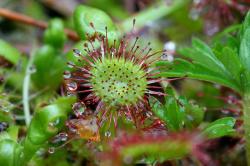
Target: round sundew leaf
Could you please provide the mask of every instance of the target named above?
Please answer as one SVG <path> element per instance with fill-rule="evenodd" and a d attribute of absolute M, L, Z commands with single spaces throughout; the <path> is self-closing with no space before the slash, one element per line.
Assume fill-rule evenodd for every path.
<path fill-rule="evenodd" d="M 82 5 L 80 5 L 75 9 L 74 14 L 74 20 L 75 28 L 79 36 L 83 39 L 85 39 L 86 32 L 87 33 L 91 35 L 92 35 L 96 32 L 95 31 L 105 36 L 106 34 L 105 26 L 108 30 L 108 36 L 110 40 L 109 41 L 113 42 L 113 40 L 118 38 L 117 29 L 111 18 L 104 12 L 95 8 L 90 7 Z M 95 29 L 90 26 L 90 23 L 93 23 Z"/>
<path fill-rule="evenodd" d="M 141 66 L 136 65 L 129 61 L 122 59 L 115 59 L 117 58 L 111 59 L 107 58 L 102 61 L 96 62 L 94 67 L 91 71 L 92 75 L 91 82 L 95 94 L 101 98 L 106 104 L 111 105 L 128 105 L 136 103 L 139 99 L 143 97 L 147 86 L 147 81 L 145 77 L 146 73 L 139 67 Z"/>

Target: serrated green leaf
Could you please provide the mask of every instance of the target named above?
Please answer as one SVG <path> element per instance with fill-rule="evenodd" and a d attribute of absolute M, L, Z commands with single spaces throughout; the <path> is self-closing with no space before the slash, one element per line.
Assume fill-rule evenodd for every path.
<path fill-rule="evenodd" d="M 231 88 L 239 92 L 241 92 L 241 87 L 236 83 L 232 80 L 219 73 L 217 73 L 213 71 L 209 68 L 204 67 L 204 65 L 199 64 L 201 63 L 194 62 L 192 63 L 186 60 L 182 59 L 177 59 L 174 61 L 173 68 L 165 71 L 161 71 L 163 72 L 159 74 L 159 76 L 166 77 L 187 77 L 195 79 L 207 81 L 211 82 L 218 83 Z"/>
<path fill-rule="evenodd" d="M 182 129 L 184 122 L 185 115 L 184 108 L 179 107 L 176 100 L 173 96 L 169 96 L 165 99 L 167 99 L 164 105 L 163 105 L 156 99 L 152 97 L 150 100 L 151 102 L 152 111 L 156 114 L 155 115 L 165 122 L 168 128 L 173 131 L 177 131 L 181 129 Z"/>
<path fill-rule="evenodd" d="M 241 38 L 242 38 L 245 32 L 250 26 L 250 12 L 248 12 L 245 17 L 244 21 L 242 25 L 241 32 Z"/>
<path fill-rule="evenodd" d="M 175 59 L 174 64 L 171 66 L 163 69 L 159 76 L 168 77 L 187 77 L 211 82 L 218 83 L 231 88 L 235 90 L 240 93 L 242 93 L 242 89 L 241 82 L 239 76 L 235 73 L 239 73 L 241 69 L 239 62 L 235 62 L 234 61 L 235 65 L 231 64 L 231 61 L 226 63 L 226 60 L 222 58 L 221 59 L 225 64 L 221 62 L 211 48 L 203 42 L 197 39 L 193 39 L 192 44 L 192 48 L 184 48 L 179 51 L 180 53 L 191 60 L 192 62 L 182 59 Z M 234 55 L 234 60 L 238 60 L 236 56 L 232 50 L 225 49 L 225 53 L 229 53 L 232 58 Z M 217 45 L 218 49 L 221 49 L 220 45 Z M 219 55 L 221 53 L 215 52 Z M 164 64 L 161 65 L 164 67 Z M 230 67 L 234 67 L 233 69 Z"/>
<path fill-rule="evenodd" d="M 223 64 L 229 72 L 233 75 L 234 79 L 239 81 L 240 79 L 240 73 L 243 71 L 242 66 L 238 56 L 237 52 L 233 50 L 229 47 L 224 47 L 221 51 L 223 52 L 217 52 L 217 56 L 218 58 Z"/>
<path fill-rule="evenodd" d="M 241 31 L 241 38 L 240 49 L 239 54 L 240 60 L 244 68 L 244 70 L 242 74 L 241 75 L 242 86 L 243 86 L 245 93 L 250 93 L 250 13 L 249 11 L 246 17 L 245 18 L 245 22 L 244 20 L 243 25 Z"/>
<path fill-rule="evenodd" d="M 150 97 L 150 104 L 152 108 L 152 110 L 155 114 L 155 115 L 161 119 L 165 122 L 167 121 L 166 117 L 165 116 L 165 108 L 156 98 L 152 97 Z"/>
<path fill-rule="evenodd" d="M 169 97 L 165 104 L 165 109 L 166 107 L 165 114 L 166 117 L 168 128 L 169 126 L 171 130 L 176 131 L 180 130 L 183 126 L 184 120 L 184 109 L 178 106 L 176 99 L 172 97 Z"/>
<path fill-rule="evenodd" d="M 238 45 L 240 43 L 229 33 L 236 32 L 242 27 L 241 24 L 234 24 L 230 26 L 225 28 L 223 31 L 217 34 L 213 37 L 212 42 L 213 43 L 221 42 L 220 40 L 226 39 L 225 38 L 226 36 L 228 40 L 229 37 L 229 43 L 234 43 L 234 44 Z M 231 45 L 233 46 L 235 46 L 235 45 Z M 230 44 L 229 45 L 231 46 Z"/>
<path fill-rule="evenodd" d="M 209 68 L 215 72 L 218 73 L 225 75 L 228 75 L 228 73 L 223 65 L 217 58 L 212 51 L 209 46 L 205 44 L 205 43 L 198 39 L 194 38 L 192 41 L 192 45 L 194 50 L 192 55 L 191 53 L 191 56 L 192 60 L 200 64 L 205 67 Z"/>
<path fill-rule="evenodd" d="M 185 112 L 185 116 L 184 121 L 185 126 L 191 129 L 192 128 L 196 127 L 203 121 L 204 115 L 204 110 L 200 107 L 197 105 L 191 103 L 187 101 L 187 99 L 181 96 L 181 97 L 178 98 L 178 101 L 182 104 L 180 104 L 183 108 Z"/>
<path fill-rule="evenodd" d="M 250 27 L 247 29 L 246 29 L 242 38 L 240 48 L 240 54 L 239 54 L 241 62 L 245 68 L 249 71 L 250 71 Z"/>

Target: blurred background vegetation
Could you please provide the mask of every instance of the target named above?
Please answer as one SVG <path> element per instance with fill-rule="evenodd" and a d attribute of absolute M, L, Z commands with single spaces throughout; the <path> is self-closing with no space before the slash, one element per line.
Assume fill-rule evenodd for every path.
<path fill-rule="evenodd" d="M 19 138 L 26 134 L 25 119 L 23 114 L 23 110 L 25 106 L 24 99 L 24 84 L 27 73 L 27 67 L 31 58 L 34 59 L 35 68 L 31 65 L 28 72 L 35 73 L 31 76 L 30 93 L 29 99 L 31 110 L 53 103 L 55 99 L 62 95 L 64 95 L 60 88 L 63 78 L 62 74 L 66 67 L 66 60 L 73 60 L 72 48 L 81 47 L 81 36 L 77 35 L 73 21 L 73 12 L 76 7 L 81 4 L 97 8 L 106 12 L 114 21 L 121 32 L 127 32 L 131 30 L 132 24 L 132 19 L 137 18 L 136 22 L 138 33 L 146 44 L 149 40 L 152 44 L 153 49 L 157 50 L 168 49 L 172 54 L 162 56 L 162 59 L 171 61 L 179 55 L 177 50 L 182 47 L 190 45 L 192 37 L 198 37 L 210 43 L 214 44 L 214 40 L 221 37 L 225 30 L 236 29 L 243 20 L 244 16 L 250 7 L 247 0 L 238 1 L 230 0 L 158 0 L 0 0 L 0 68 L 0 122 L 8 122 L 8 125 L 18 126 L 19 130 L 18 136 L 13 128 L 13 135 Z M 215 84 L 187 79 L 182 79 L 171 82 L 181 96 L 184 96 L 193 103 L 198 103 L 200 107 L 205 109 L 204 122 L 210 122 L 226 116 L 233 116 L 237 119 L 238 131 L 242 133 L 241 107 L 238 102 L 240 98 L 238 94 L 227 88 Z M 50 149 L 49 146 L 59 142 L 49 140 L 48 150 L 40 151 L 41 155 L 36 155 L 29 165 L 49 165 L 62 166 L 73 165 L 94 165 L 94 161 L 92 153 L 87 148 L 94 148 L 84 140 L 76 140 L 67 145 L 67 148 L 57 147 L 60 150 Z M 208 151 L 215 159 L 226 165 L 244 165 L 245 161 L 240 138 L 232 138 L 226 137 L 218 140 L 216 145 Z M 46 37 L 46 33 L 53 36 L 54 32 L 50 32 L 46 27 L 53 27 L 52 21 L 55 17 L 62 26 L 57 30 L 62 33 L 60 42 L 53 43 Z M 177 2 L 176 8 L 169 10 L 168 8 L 160 10 L 157 8 L 163 5 L 170 6 Z M 181 161 L 175 162 L 167 162 L 162 165 L 178 165 Z M 6 126 L 1 123 L 0 128 L 0 133 Z M 234 153 L 229 152 L 232 145 L 235 149 Z M 38 67 L 41 62 L 47 66 Z M 64 36 L 63 29 L 67 29 L 67 33 Z M 28 23 L 23 20 L 31 19 L 32 21 Z M 103 147 L 96 147 L 96 152 Z M 220 154 L 227 151 L 227 156 Z M 38 54 L 41 59 L 35 58 Z M 5 13 L 7 11 L 15 13 Z M 19 57 L 23 61 L 18 61 Z"/>

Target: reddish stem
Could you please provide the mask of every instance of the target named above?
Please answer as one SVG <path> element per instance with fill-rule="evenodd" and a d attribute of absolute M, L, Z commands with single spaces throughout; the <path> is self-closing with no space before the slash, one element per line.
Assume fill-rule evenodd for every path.
<path fill-rule="evenodd" d="M 46 29 L 48 27 L 48 23 L 44 22 L 45 21 L 36 20 L 33 18 L 10 10 L 2 8 L 0 8 L 0 16 L 4 17 L 10 20 L 15 21 L 29 25 L 35 26 L 40 28 L 42 29 Z M 79 39 L 78 35 L 73 31 L 69 29 L 66 29 L 64 30 L 66 34 L 70 39 L 74 41 L 78 41 Z"/>

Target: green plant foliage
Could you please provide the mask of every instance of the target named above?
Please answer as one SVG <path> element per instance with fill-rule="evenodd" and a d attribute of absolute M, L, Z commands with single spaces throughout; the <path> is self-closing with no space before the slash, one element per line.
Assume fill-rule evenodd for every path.
<path fill-rule="evenodd" d="M 165 97 L 165 102 L 164 104 L 160 103 L 157 99 L 153 98 L 151 100 L 151 106 L 153 111 L 156 115 L 157 116 L 166 123 L 168 128 L 173 131 L 177 131 L 184 128 L 185 126 L 190 129 L 197 126 L 201 123 L 203 119 L 204 113 L 203 109 L 198 106 L 199 105 L 192 104 L 186 99 L 184 97 L 175 95 L 173 90 L 171 89 L 167 89 L 166 92 L 169 96 Z"/>
<path fill-rule="evenodd" d="M 236 80 L 240 80 L 240 75 L 242 71 L 242 66 L 240 62 L 238 57 L 237 50 L 233 50 L 233 49 L 229 47 L 225 47 L 221 49 L 223 50 L 217 51 L 219 50 L 215 50 L 217 58 L 221 61 L 227 70 L 231 73 L 233 78 Z"/>
<path fill-rule="evenodd" d="M 52 19 L 49 23 L 49 25 L 45 32 L 44 37 L 44 43 L 50 45 L 55 48 L 61 48 L 63 47 L 65 42 L 67 38 L 65 33 L 64 32 L 64 26 L 62 20 L 58 19 Z"/>
<path fill-rule="evenodd" d="M 93 35 L 95 32 L 95 30 L 99 33 L 105 36 L 106 34 L 105 26 L 106 28 L 107 26 L 108 32 L 109 40 L 113 42 L 114 39 L 118 40 L 118 32 L 116 26 L 113 22 L 111 18 L 104 12 L 95 8 L 90 7 L 82 5 L 80 5 L 75 9 L 74 14 L 74 20 L 75 28 L 79 36 L 83 39 L 85 39 L 87 33 L 88 34 Z M 90 25 L 91 22 L 94 26 L 94 28 L 93 29 Z"/>
<path fill-rule="evenodd" d="M 67 115 L 71 110 L 71 106 L 75 101 L 74 97 L 67 98 L 65 97 L 58 98 L 53 104 L 38 109 L 35 114 L 29 126 L 28 132 L 26 138 L 22 144 L 17 144 L 16 140 L 17 136 L 17 128 L 12 128 L 8 129 L 8 133 L 5 132 L 0 134 L 0 152 L 1 150 L 0 158 L 1 164 L 12 166 L 24 166 L 30 160 L 37 150 L 38 150 L 46 144 L 47 140 L 59 132 L 64 126 L 65 120 L 67 119 Z"/>
<path fill-rule="evenodd" d="M 21 53 L 15 48 L 5 41 L 1 39 L 0 40 L 0 56 L 4 57 L 7 60 L 13 64 L 16 65 L 20 59 Z"/>
<path fill-rule="evenodd" d="M 18 155 L 17 151 L 20 145 L 19 145 L 14 141 L 10 139 L 3 139 L 5 140 L 0 140 L 0 163 L 6 166 L 12 166 L 17 165 L 17 160 L 15 159 L 19 156 Z"/>
<path fill-rule="evenodd" d="M 157 143 L 150 142 L 152 143 L 143 143 L 132 146 L 130 146 L 123 148 L 121 153 L 124 158 L 129 157 L 135 158 L 139 158 L 141 156 L 146 154 L 147 156 L 160 159 L 163 160 L 169 160 L 178 159 L 190 153 L 191 149 L 191 144 L 184 141 L 183 142 L 178 140 L 171 139 L 167 139 L 165 142 L 161 142 L 160 144 L 156 142 Z"/>
<path fill-rule="evenodd" d="M 204 116 L 204 110 L 199 106 L 195 104 L 188 101 L 185 97 L 181 96 L 178 101 L 179 101 L 179 106 L 183 108 L 185 113 L 184 120 L 184 124 L 187 128 L 192 129 L 198 126 L 202 123 Z"/>
<path fill-rule="evenodd" d="M 169 36 L 171 40 L 177 42 L 181 42 L 186 39 L 191 35 L 194 33 L 200 32 L 202 27 L 202 20 L 199 19 L 195 20 L 190 17 L 190 10 L 189 12 L 190 6 L 186 5 L 182 5 L 180 9 L 178 9 L 178 12 L 173 12 L 175 13 L 170 14 L 169 19 L 171 20 L 172 24 L 166 28 L 164 29 L 164 33 L 165 33 Z M 180 32 L 182 33 L 179 33 Z"/>
<path fill-rule="evenodd" d="M 241 62 L 244 67 L 244 70 L 241 77 L 242 77 L 242 83 L 245 91 L 247 91 L 247 93 L 250 93 L 250 12 L 248 12 L 248 13 L 243 24 L 242 29 L 240 49 L 239 55 L 240 59 Z"/>
<path fill-rule="evenodd" d="M 125 18 L 129 16 L 129 13 L 124 9 L 125 8 L 121 6 L 119 1 L 115 0 L 91 0 L 87 1 L 87 3 L 88 5 L 102 10 L 106 12 L 112 16 L 112 17 L 119 18 Z M 104 5 L 104 4 L 108 4 L 109 5 Z M 111 9 L 113 10 L 110 10 Z"/>
<path fill-rule="evenodd" d="M 55 49 L 55 48 L 49 45 L 44 45 L 43 47 L 39 48 L 36 52 L 34 56 L 34 64 L 36 72 L 31 77 L 33 82 L 35 86 L 36 87 L 40 89 L 53 90 L 57 90 L 62 80 L 62 74 L 66 67 L 66 63 L 60 52 Z"/>
<path fill-rule="evenodd" d="M 211 123 L 204 129 L 202 133 L 209 138 L 216 138 L 224 136 L 228 136 L 234 134 L 235 134 L 236 131 L 233 128 L 235 124 L 235 119 L 231 117 L 226 117 L 217 120 Z"/>
<path fill-rule="evenodd" d="M 71 111 L 71 106 L 72 104 L 75 100 L 75 98 L 60 98 L 54 102 L 55 103 L 41 108 L 37 110 L 32 120 L 28 130 L 27 136 L 24 143 L 24 157 L 23 161 L 25 162 L 29 161 L 36 151 L 45 144 L 47 140 L 57 133 L 63 126 L 64 128 L 64 123 L 67 118 L 67 114 Z"/>
<path fill-rule="evenodd" d="M 180 93 L 183 97 L 184 96 L 190 100 L 193 100 L 197 102 L 195 103 L 199 103 L 199 105 L 208 109 L 214 109 L 223 107 L 224 103 L 222 100 L 218 100 L 218 98 L 221 94 L 220 93 L 220 89 L 216 87 L 212 84 L 210 83 L 206 83 L 198 80 L 190 79 L 185 79 L 180 83 L 182 88 L 181 87 Z"/>
<path fill-rule="evenodd" d="M 81 62 L 77 60 L 77 59 L 74 54 L 73 50 L 71 50 L 66 53 L 66 57 L 67 61 L 69 61 L 75 63 L 77 65 L 84 65 L 82 66 L 86 65 L 86 62 L 82 61 Z M 75 44 L 75 45 L 71 48 L 79 50 L 82 54 L 83 52 L 83 56 L 87 56 L 87 52 L 83 49 L 86 49 L 82 46 L 84 46 L 84 44 L 88 44 L 89 46 L 89 42 L 84 40 L 82 41 L 80 41 Z M 100 43 L 98 42 L 94 42 L 93 44 L 95 48 L 98 48 L 100 45 Z M 88 48 L 91 50 L 94 48 Z"/>
<path fill-rule="evenodd" d="M 249 12 L 248 12 L 240 32 L 240 41 L 236 37 L 235 39 L 229 36 L 226 45 L 222 46 L 218 45 L 212 49 L 207 45 L 199 40 L 194 39 L 192 43 L 192 48 L 184 48 L 179 52 L 192 62 L 184 59 L 176 59 L 174 63 L 169 65 L 165 66 L 164 72 L 160 74 L 161 76 L 174 77 L 186 77 L 208 81 L 220 84 L 231 88 L 242 95 L 240 96 L 244 97 L 243 109 L 244 111 L 245 128 L 247 144 L 247 155 L 248 161 L 250 158 L 250 148 L 249 135 L 250 131 L 249 122 L 250 112 L 248 104 L 249 103 L 250 83 L 250 71 L 249 73 L 250 59 L 249 49 L 250 47 L 249 43 L 250 33 L 250 16 Z M 233 133 L 232 125 L 234 124 L 234 119 L 230 118 L 226 118 L 228 119 L 219 120 L 216 122 L 211 124 L 205 131 L 210 138 L 217 137 Z M 239 42 L 240 44 L 238 49 L 237 47 Z"/>
<path fill-rule="evenodd" d="M 0 151 L 0 166 L 65 166 L 96 165 L 106 166 L 139 165 L 180 165 L 246 165 L 250 163 L 250 10 L 247 14 L 249 4 L 232 0 L 222 0 L 218 2 L 186 0 L 80 0 L 42 1 L 28 0 L 24 1 L 6 0 L 0 2 Z M 246 15 L 242 25 L 239 21 Z M 201 40 L 192 36 L 198 36 Z"/>
<path fill-rule="evenodd" d="M 241 67 L 236 65 L 238 64 L 233 61 L 233 59 L 227 58 L 228 62 L 223 61 L 223 58 L 218 58 L 215 54 L 210 47 L 203 42 L 197 39 L 193 39 L 192 48 L 184 48 L 179 52 L 187 58 L 192 60 L 192 62 L 188 61 L 188 60 L 176 58 L 172 65 L 169 65 L 168 69 L 160 74 L 160 76 L 171 77 L 187 77 L 202 80 L 218 83 L 231 88 L 241 93 L 243 88 L 240 86 L 240 79 L 234 78 L 233 74 L 236 72 L 230 72 L 227 68 L 228 64 L 235 63 L 236 68 L 240 70 Z M 232 51 L 231 52 L 231 56 L 235 56 Z"/>
<path fill-rule="evenodd" d="M 130 162 L 135 161 L 139 159 L 143 156 L 147 158 L 149 162 L 156 161 L 162 162 L 166 160 L 174 160 L 179 159 L 193 152 L 193 147 L 195 147 L 195 142 L 192 142 L 193 136 L 183 132 L 183 135 L 174 134 L 170 134 L 167 136 L 163 136 L 159 135 L 158 137 L 146 136 L 139 136 L 135 134 L 133 135 L 123 136 L 120 140 L 116 142 L 117 150 L 108 147 L 107 156 L 111 155 L 115 155 L 116 157 L 112 159 L 116 165 L 121 165 L 120 162 L 124 162 L 125 163 L 130 164 Z M 137 141 L 131 141 L 135 139 Z"/>
<path fill-rule="evenodd" d="M 121 30 L 125 32 L 129 32 L 132 28 L 133 24 L 132 24 L 134 19 L 136 19 L 136 28 L 140 29 L 140 28 L 144 27 L 146 23 L 151 23 L 149 22 L 155 21 L 173 13 L 173 12 L 178 11 L 179 13 L 180 8 L 187 4 L 188 1 L 178 0 L 174 0 L 173 2 L 172 0 L 172 5 L 167 5 L 165 1 L 161 1 L 156 3 L 149 8 L 146 9 L 142 11 L 136 15 L 128 18 L 123 21 L 120 25 Z"/>

